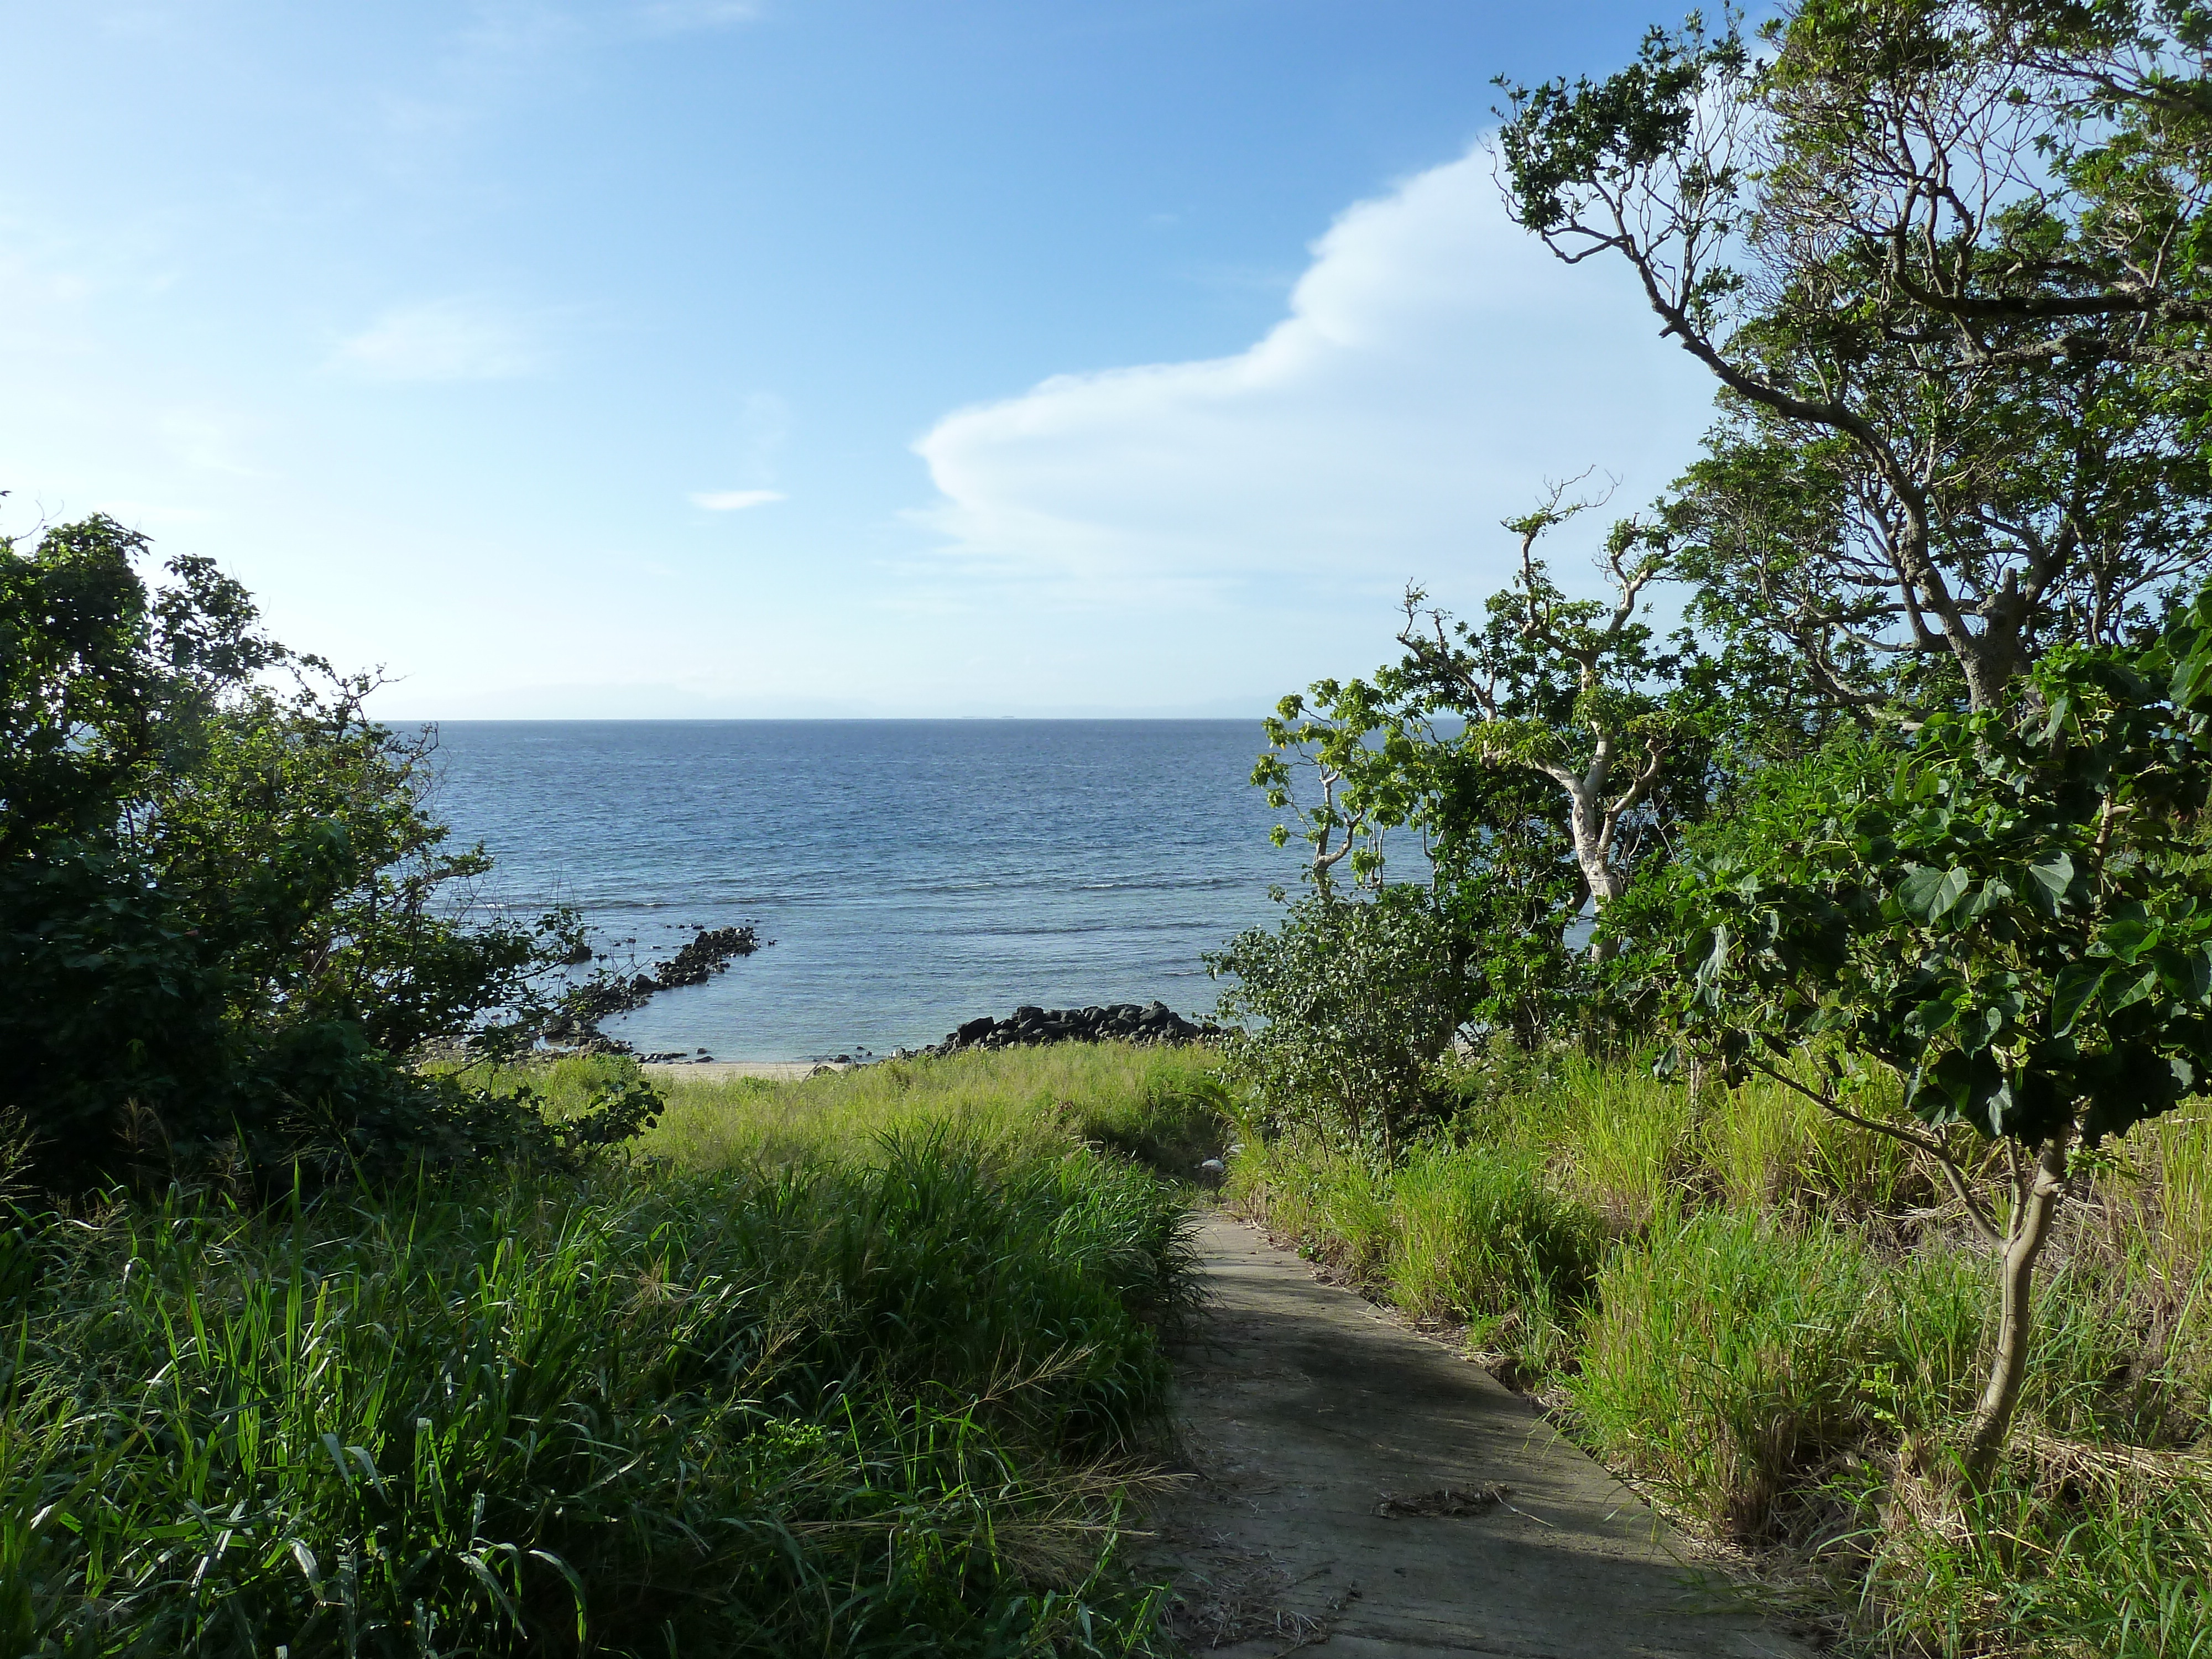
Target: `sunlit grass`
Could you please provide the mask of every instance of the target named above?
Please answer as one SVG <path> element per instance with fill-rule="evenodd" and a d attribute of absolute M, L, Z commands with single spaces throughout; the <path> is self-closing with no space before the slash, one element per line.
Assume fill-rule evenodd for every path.
<path fill-rule="evenodd" d="M 1853 1652 L 1964 1659 L 2031 1654 L 2212 1655 L 2212 1459 L 2205 1399 L 2212 1377 L 2212 1112 L 2196 1105 L 2082 1161 L 2084 1184 L 2045 1256 L 2021 1431 L 1996 1492 L 1969 1502 L 1948 1477 L 1946 1459 L 1984 1382 L 1992 1271 L 1936 1173 L 1906 1147 L 1838 1121 L 1778 1084 L 1691 1092 L 1640 1062 L 1562 1056 L 1469 1067 L 1461 1110 L 1441 1134 L 1389 1170 L 1297 1137 L 1249 1144 L 1231 1165 L 1230 1198 L 1368 1291 L 1417 1317 L 1463 1322 L 1469 1346 L 1507 1356 L 1583 1443 L 1686 1522 L 1756 1547 L 1786 1549 L 1832 1585 L 1838 1640 Z M 1971 1164 L 1990 1155 L 1967 1136 L 1958 1148 Z M 1861 1104 L 1879 1112 L 1896 1104 L 1873 1092 Z"/>
<path fill-rule="evenodd" d="M 576 1175 L 499 1171 L 377 1195 L 331 1192 L 267 1212 L 189 1193 L 73 1218 L 21 1216 L 0 1251 L 0 1652 L 113 1654 L 870 1653 L 1133 1653 L 1158 1641 L 1147 1594 L 1116 1565 L 1122 1496 L 1149 1456 L 1166 1399 L 1157 1325 L 1182 1310 L 1190 1285 L 1183 1197 L 1149 1170 L 1094 1142 L 1212 1133 L 1202 1064 L 1133 1052 L 851 1075 L 799 1085 L 686 1086 L 649 1157 Z M 560 1106 L 579 1104 L 625 1063 L 591 1060 L 531 1079 Z"/>
<path fill-rule="evenodd" d="M 1214 1077 L 1214 1061 L 1203 1049 L 1110 1043 L 1066 1043 L 878 1064 L 791 1081 L 694 1074 L 676 1067 L 652 1074 L 668 1103 L 659 1123 L 635 1144 L 639 1153 L 689 1170 L 766 1164 L 803 1164 L 828 1158 L 848 1165 L 876 1160 L 884 1137 L 942 1128 L 1009 1154 L 1060 1146 L 1069 1135 L 1128 1154 L 1168 1174 L 1188 1178 L 1202 1161 L 1226 1148 L 1225 1095 Z M 635 1063 L 623 1057 L 565 1060 L 525 1074 L 558 1114 L 581 1107 L 593 1091 L 636 1076 Z"/>

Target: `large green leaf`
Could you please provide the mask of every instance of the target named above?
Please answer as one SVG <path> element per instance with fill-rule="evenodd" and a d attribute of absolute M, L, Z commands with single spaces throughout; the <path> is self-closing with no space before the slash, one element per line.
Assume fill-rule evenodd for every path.
<path fill-rule="evenodd" d="M 1917 866 L 1910 868 L 1897 889 L 1899 901 L 1908 912 L 1930 923 L 1938 920 L 1960 902 L 1971 881 L 1966 872 L 1954 867 L 1941 871 Z"/>
<path fill-rule="evenodd" d="M 2139 915 L 2120 917 L 2108 923 L 2100 933 L 2101 942 L 2117 961 L 2131 964 L 2145 947 L 2156 939 L 2159 931 L 2156 924 Z"/>
<path fill-rule="evenodd" d="M 2160 975 L 2154 967 L 2147 967 L 2137 974 L 2112 973 L 2106 978 L 2100 988 L 2100 1001 L 2108 1017 L 2148 998 L 2160 988 Z"/>
<path fill-rule="evenodd" d="M 2055 1037 L 2069 1035 L 2081 1012 L 2096 989 L 2107 965 L 2102 959 L 2077 960 L 2063 966 L 2056 975 L 2051 999 L 2052 1034 Z"/>
<path fill-rule="evenodd" d="M 2063 848 L 2029 867 L 2029 880 L 2025 888 L 2030 897 L 2045 914 L 2056 915 L 2075 879 L 2075 871 L 2070 855 Z"/>

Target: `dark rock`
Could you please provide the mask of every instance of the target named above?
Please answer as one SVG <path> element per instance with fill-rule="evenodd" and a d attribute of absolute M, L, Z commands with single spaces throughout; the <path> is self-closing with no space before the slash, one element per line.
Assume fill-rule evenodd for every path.
<path fill-rule="evenodd" d="M 702 983 L 726 969 L 731 959 L 752 954 L 763 945 L 754 927 L 748 924 L 700 930 L 669 960 L 658 964 L 651 973 L 638 973 L 626 979 L 618 974 L 603 973 L 570 988 L 555 1014 L 542 1024 L 538 1034 L 549 1042 L 575 1048 L 582 1052 L 634 1053 L 629 1044 L 604 1036 L 598 1029 L 600 1020 L 641 1006 L 653 996 L 663 991 Z"/>
<path fill-rule="evenodd" d="M 1123 1040 L 1151 1044 L 1206 1041 L 1219 1035 L 1218 1028 L 1186 1020 L 1157 1000 L 1150 1004 L 1093 1005 L 1078 1009 L 1048 1009 L 1024 1004 L 1004 1021 L 984 1017 L 963 1023 L 935 1046 L 900 1052 L 895 1058 L 910 1058 L 979 1049 L 988 1051 L 1064 1041 Z"/>

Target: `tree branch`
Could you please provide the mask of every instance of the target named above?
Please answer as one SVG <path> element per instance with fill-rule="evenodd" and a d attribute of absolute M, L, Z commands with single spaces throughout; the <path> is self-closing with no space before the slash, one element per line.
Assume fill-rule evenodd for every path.
<path fill-rule="evenodd" d="M 1935 1137 L 1854 1113 L 1821 1091 L 1817 1091 L 1753 1056 L 1748 1061 L 1755 1070 L 1813 1101 L 1824 1110 L 1856 1127 L 1897 1139 L 1924 1152 L 1936 1161 L 1954 1194 L 1963 1205 L 1978 1236 L 1993 1247 L 2006 1242 L 1983 1202 L 1970 1189 L 1964 1171 Z"/>

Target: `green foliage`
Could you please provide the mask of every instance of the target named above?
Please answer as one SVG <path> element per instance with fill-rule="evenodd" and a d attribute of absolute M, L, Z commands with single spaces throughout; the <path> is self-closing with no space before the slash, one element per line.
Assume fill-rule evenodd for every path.
<path fill-rule="evenodd" d="M 1899 1289 L 1912 1317 L 1900 1321 L 1882 1265 L 1860 1240 L 1840 1230 L 1789 1231 L 1758 1216 L 1715 1212 L 1657 1232 L 1645 1249 L 1617 1254 L 1599 1279 L 1598 1305 L 1571 1390 L 1579 1420 L 1607 1462 L 1655 1480 L 1679 1505 L 1732 1536 L 1771 1536 L 1785 1496 L 1808 1497 L 1806 1475 L 1863 1440 L 1876 1411 L 1904 1403 L 1917 1413 L 1960 1407 L 1959 1382 L 1972 1377 L 1982 1332 L 1983 1285 L 1939 1265 L 1940 1295 L 1920 1283 Z M 1869 1391 L 1875 1377 L 1892 1393 Z"/>
<path fill-rule="evenodd" d="M 1732 824 L 1724 852 L 1680 864 L 1669 890 L 1674 934 L 1683 940 L 1676 1006 L 1691 1031 L 1708 1033 L 1730 1061 L 1758 1063 L 1752 1043 L 1783 1054 L 1825 1036 L 1904 1078 L 1903 1104 L 1933 1127 L 1957 1122 L 2031 1146 L 2077 1133 L 2089 1145 L 2176 1105 L 2212 1065 L 2212 886 L 2190 824 L 2212 784 L 2205 714 L 2212 712 L 2212 598 L 2206 598 L 2146 652 L 2063 652 L 2040 664 L 2029 682 L 2037 718 L 1933 716 L 1887 763 L 1864 754 L 1802 769 Z"/>
<path fill-rule="evenodd" d="M 171 758 L 191 738 L 198 718 L 216 690 L 282 659 L 282 651 L 254 631 L 255 615 L 244 590 L 201 559 L 179 559 L 168 567 L 176 586 L 149 594 L 131 565 L 149 550 L 144 538 L 99 515 L 47 532 L 27 558 L 0 539 L 0 859 L 10 859 L 44 840 L 110 833 L 117 805 L 142 769 Z"/>
<path fill-rule="evenodd" d="M 2077 1659 L 2164 1659 L 2203 1654 L 2212 1647 L 2212 1510 L 2201 1475 L 2191 1469 L 2152 1478 L 2061 1448 L 2051 1472 L 2039 1479 L 2010 1474 L 1989 1493 L 1969 1502 L 1957 1523 L 1940 1524 L 1902 1513 L 1875 1543 L 1861 1620 L 1863 1645 L 1870 1651 L 1964 1656 L 2027 1651 Z M 2073 1502 L 2052 1502 L 2052 1475 L 2076 1486 Z"/>
<path fill-rule="evenodd" d="M 1055 1154 L 1069 1134 L 1135 1158 L 1169 1176 L 1188 1181 L 1202 1159 L 1220 1155 L 1227 1143 L 1227 1097 L 1217 1075 L 1218 1058 L 1203 1047 L 1071 1042 L 874 1064 L 784 1085 L 757 1079 L 714 1079 L 678 1068 L 659 1074 L 667 1109 L 638 1145 L 642 1155 L 696 1170 L 744 1164 L 804 1164 L 827 1158 L 847 1165 L 870 1163 L 886 1138 L 945 1132 L 1008 1158 Z M 516 1074 L 546 1097 L 549 1115 L 558 1118 L 586 1108 L 594 1094 L 636 1078 L 634 1060 L 595 1055 Z"/>
<path fill-rule="evenodd" d="M 1524 1149 L 1433 1141 L 1417 1146 L 1397 1167 L 1380 1170 L 1310 1136 L 1291 1136 L 1245 1147 L 1232 1163 L 1230 1196 L 1368 1292 L 1421 1320 L 1459 1322 L 1473 1349 L 1504 1353 L 1535 1375 L 1565 1358 L 1604 1244 L 1603 1229 L 1594 1212 L 1558 1191 L 1541 1174 L 1540 1158 Z"/>
<path fill-rule="evenodd" d="M 1289 1127 L 1321 1128 L 1387 1160 L 1437 1102 L 1436 1071 L 1468 1009 L 1468 986 L 1457 940 L 1426 888 L 1391 884 L 1359 900 L 1320 890 L 1293 902 L 1278 930 L 1251 929 L 1206 959 L 1210 973 L 1231 981 L 1220 996 L 1218 1017 L 1233 1027 L 1223 1045 L 1223 1075 L 1248 1092 L 1256 1127 L 1273 1133 Z"/>
<path fill-rule="evenodd" d="M 1501 146 L 1515 213 L 1564 258 L 1621 258 L 1632 266 L 1661 326 L 1717 377 L 1724 417 L 1662 524 L 1703 589 L 1698 618 L 1743 653 L 1796 662 L 1792 678 L 1831 708 L 1869 708 L 1902 693 L 1925 708 L 1955 700 L 1997 709 L 2012 679 L 2051 645 L 2118 643 L 2177 591 L 2203 580 L 2212 481 L 2203 449 L 2206 161 L 2212 156 L 2204 44 L 2192 14 L 2162 5 L 1865 4 L 1808 0 L 1766 23 L 1762 49 L 1743 38 L 1741 13 L 1648 35 L 1635 61 L 1605 79 L 1512 86 Z"/>
<path fill-rule="evenodd" d="M 315 659 L 295 657 L 258 634 L 246 595 L 202 560 L 173 562 L 174 585 L 150 592 L 132 568 L 144 541 L 99 518 L 48 532 L 29 555 L 0 541 L 0 636 L 7 646 L 0 690 L 0 1044 L 11 1058 L 0 1105 L 21 1114 L 33 1134 L 32 1179 L 58 1192 L 241 1163 L 282 1184 L 294 1158 L 381 1170 L 423 1155 L 452 1160 L 546 1139 L 506 1104 L 418 1079 L 409 1064 L 428 1044 L 498 1039 L 497 1018 L 528 1015 L 540 981 L 574 944 L 574 919 L 556 915 L 532 926 L 472 912 L 462 895 L 490 866 L 481 848 L 455 852 L 422 805 L 428 744 L 400 738 L 362 712 L 369 681 L 337 678 Z"/>
<path fill-rule="evenodd" d="M 1538 538 L 1592 507 L 1554 486 L 1540 508 L 1504 526 L 1522 541 L 1519 579 L 1492 599 L 1480 623 L 1429 609 L 1419 587 L 1407 590 L 1401 659 L 1366 680 L 1323 681 L 1280 703 L 1252 780 L 1279 809 L 1296 805 L 1299 774 L 1311 772 L 1320 792 L 1300 812 L 1300 834 L 1315 848 L 1310 876 L 1325 890 L 1340 866 L 1364 886 L 1385 880 L 1385 842 L 1393 833 L 1418 836 L 1440 917 L 1458 939 L 1473 991 L 1469 1018 L 1531 1046 L 1589 989 L 1565 938 L 1587 908 L 1609 903 L 1663 842 L 1656 830 L 1702 811 L 1711 785 L 1712 689 L 1693 643 L 1681 635 L 1662 647 L 1641 616 L 1644 590 L 1666 573 L 1665 551 L 1635 520 L 1614 526 L 1601 562 L 1616 592 L 1613 603 L 1569 599 L 1534 553 Z"/>
<path fill-rule="evenodd" d="M 2212 1637 L 2202 1590 L 2212 1558 L 2201 1452 L 2212 1365 L 2212 1126 L 2196 1112 L 2159 1118 L 2076 1169 L 2081 1201 L 2064 1211 L 2024 1390 L 2024 1431 L 1984 1492 L 1936 1492 L 1948 1442 L 1973 1409 L 1991 1324 L 1985 1255 L 1961 1240 L 1934 1174 L 1895 1141 L 1869 1136 L 1769 1079 L 1692 1097 L 1640 1062 L 1509 1054 L 1463 1073 L 1454 1131 L 1388 1171 L 1310 1137 L 1247 1143 L 1231 1161 L 1230 1198 L 1364 1291 L 1422 1319 L 1467 1321 L 1466 1341 L 1501 1376 L 1540 1393 L 1565 1431 L 1613 1466 L 1643 1476 L 1673 1514 L 1696 1525 L 1796 1552 L 1787 1578 L 1826 1591 L 1843 1651 L 1984 1658 L 2023 1651 L 2150 1656 L 2199 1650 Z M 1556 1271 L 1516 1275 L 1529 1238 L 1553 1240 Z"/>
<path fill-rule="evenodd" d="M 1603 1226 L 1592 1211 L 1562 1194 L 1544 1176 L 1540 1159 L 1527 1152 L 1437 1141 L 1417 1148 L 1389 1177 L 1393 1206 L 1400 1218 L 1400 1236 L 1388 1267 L 1395 1301 L 1416 1316 L 1449 1316 L 1468 1325 L 1470 1346 L 1513 1351 L 1520 1360 L 1539 1371 L 1564 1356 L 1564 1336 L 1587 1298 L 1605 1240 Z"/>
<path fill-rule="evenodd" d="M 1167 1372 L 1146 1322 L 1184 1297 L 1179 1203 L 1148 1175 L 1059 1139 L 1053 1155 L 1004 1162 L 941 1134 L 892 1139 L 872 1164 L 665 1176 L 483 1177 L 252 1213 L 183 1195 L 65 1225 L 33 1218 L 8 1237 L 31 1272 L 0 1277 L 13 1328 L 0 1374 L 0 1644 L 7 1652 L 477 1654 L 536 1651 L 1082 1654 L 1150 1650 L 1151 1610 L 1112 1568 L 1119 1478 L 1097 1461 L 1128 1447 L 1161 1411 Z"/>

